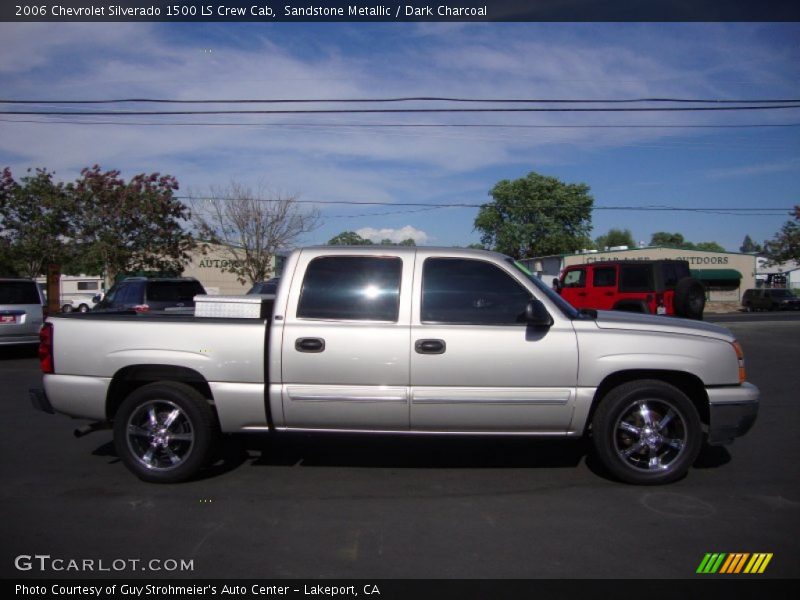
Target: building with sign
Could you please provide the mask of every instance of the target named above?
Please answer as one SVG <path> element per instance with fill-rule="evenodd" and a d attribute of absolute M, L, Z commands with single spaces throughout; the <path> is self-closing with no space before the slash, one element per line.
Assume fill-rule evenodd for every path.
<path fill-rule="evenodd" d="M 630 249 L 623 247 L 619 249 L 603 251 L 589 251 L 577 253 L 528 258 L 521 261 L 529 269 L 538 275 L 549 284 L 559 276 L 564 267 L 602 261 L 625 260 L 651 260 L 668 259 L 688 261 L 693 276 L 701 280 L 708 290 L 708 300 L 739 303 L 745 290 L 756 287 L 756 256 L 752 254 L 690 250 L 656 246 Z"/>
<path fill-rule="evenodd" d="M 199 280 L 210 295 L 230 295 L 245 294 L 253 285 L 249 282 L 243 284 L 239 282 L 235 274 L 225 269 L 230 266 L 231 257 L 220 247 L 209 246 L 204 254 L 200 249 L 192 253 L 189 263 L 184 267 L 182 277 L 193 277 Z M 286 253 L 281 253 L 273 258 L 272 271 L 269 277 L 277 276 L 281 271 L 286 258 Z"/>

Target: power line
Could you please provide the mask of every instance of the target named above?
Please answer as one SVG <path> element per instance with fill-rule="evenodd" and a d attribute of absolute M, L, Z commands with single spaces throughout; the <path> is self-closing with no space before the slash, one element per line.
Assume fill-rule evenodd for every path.
<path fill-rule="evenodd" d="M 565 125 L 525 124 L 510 124 L 488 123 L 484 124 L 456 123 L 445 124 L 435 123 L 311 123 L 218 122 L 149 122 L 133 121 L 129 122 L 111 121 L 78 121 L 45 119 L 41 120 L 23 119 L 0 119 L 0 122 L 38 124 L 100 125 L 125 126 L 178 126 L 183 127 L 198 126 L 221 127 L 274 127 L 297 128 L 301 127 L 342 128 L 481 128 L 534 129 L 607 129 L 630 128 L 665 129 L 712 129 L 800 127 L 800 123 L 754 124 L 688 124 L 684 125 L 674 124 L 587 124 Z M 69 113 L 73 116 L 80 116 L 84 113 Z"/>
<path fill-rule="evenodd" d="M 777 207 L 742 208 L 738 207 L 683 207 L 659 205 L 631 206 L 612 206 L 593 206 L 592 210 L 626 211 L 685 212 L 705 214 L 723 214 L 739 216 L 774 216 L 782 214 L 789 214 L 794 208 Z M 431 210 L 443 208 L 480 208 L 490 203 L 446 203 L 433 205 L 419 202 L 405 202 L 389 203 L 374 201 L 326 200 L 306 200 L 296 199 L 297 203 L 324 205 L 378 206 L 393 207 L 423 207 L 423 210 Z M 205 201 L 224 200 L 224 198 L 209 196 L 175 196 L 176 199 L 184 200 Z M 273 200 L 261 198 L 253 198 L 252 200 L 258 202 L 272 202 Z"/>
<path fill-rule="evenodd" d="M 696 112 L 793 109 L 800 108 L 800 103 L 762 106 L 703 106 L 681 107 L 627 107 L 623 108 L 611 107 L 590 108 L 584 107 L 554 108 L 531 107 L 521 108 L 427 108 L 405 109 L 319 109 L 243 110 L 208 110 L 174 111 L 89 111 L 76 113 L 75 111 L 0 111 L 0 114 L 9 115 L 81 116 L 149 116 L 164 115 L 168 116 L 205 115 L 300 114 L 382 114 L 457 113 L 507 113 L 598 112 Z"/>
<path fill-rule="evenodd" d="M 730 99 L 647 97 L 640 98 L 610 99 L 560 99 L 538 98 L 475 98 L 428 96 L 409 97 L 363 98 L 334 98 L 300 99 L 294 98 L 274 99 L 173 99 L 151 98 L 94 99 L 64 100 L 0 99 L 0 104 L 84 104 L 154 103 L 175 104 L 271 104 L 334 103 L 387 103 L 420 102 L 485 103 L 523 103 L 558 104 L 589 103 L 593 104 L 638 103 L 753 104 L 780 104 L 800 102 L 800 98 L 786 99 Z"/>

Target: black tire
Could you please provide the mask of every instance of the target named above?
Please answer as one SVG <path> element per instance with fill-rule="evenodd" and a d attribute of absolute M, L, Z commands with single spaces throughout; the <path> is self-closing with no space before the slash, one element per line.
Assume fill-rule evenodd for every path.
<path fill-rule="evenodd" d="M 89 306 L 85 304 L 80 304 L 78 308 L 78 312 L 83 313 L 85 313 L 89 311 Z"/>
<path fill-rule="evenodd" d="M 148 384 L 137 389 L 125 399 L 114 418 L 114 440 L 117 453 L 129 470 L 142 480 L 157 483 L 174 483 L 187 480 L 195 475 L 211 461 L 219 436 L 218 420 L 210 404 L 197 390 L 183 383 L 165 381 Z"/>
<path fill-rule="evenodd" d="M 680 317 L 698 320 L 702 320 L 706 301 L 705 296 L 705 289 L 702 283 L 697 279 L 690 277 L 686 277 L 678 281 L 675 288 L 673 304 L 676 315 Z"/>
<path fill-rule="evenodd" d="M 614 476 L 627 483 L 642 485 L 655 485 L 668 483 L 683 477 L 696 459 L 702 444 L 702 428 L 697 409 L 683 392 L 671 385 L 659 380 L 642 380 L 625 383 L 611 390 L 601 401 L 592 421 L 592 436 L 594 448 L 599 459 Z"/>
<path fill-rule="evenodd" d="M 746 303 L 744 306 L 745 312 L 753 312 L 753 308 L 751 304 L 750 303 Z"/>
<path fill-rule="evenodd" d="M 64 313 L 69 313 L 73 312 L 74 308 L 71 304 L 66 304 L 61 307 L 61 312 Z"/>

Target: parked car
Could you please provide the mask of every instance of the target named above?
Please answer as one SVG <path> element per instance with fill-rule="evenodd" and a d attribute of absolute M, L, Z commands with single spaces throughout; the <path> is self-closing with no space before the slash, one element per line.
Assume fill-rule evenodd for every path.
<path fill-rule="evenodd" d="M 188 308 L 194 307 L 194 296 L 207 293 L 199 281 L 194 278 L 163 278 L 129 277 L 114 285 L 92 311 L 101 312 L 110 312 L 133 310 L 137 312 L 160 311 L 173 307 Z"/>
<path fill-rule="evenodd" d="M 681 260 L 631 260 L 627 261 L 604 261 L 566 267 L 556 285 L 561 296 L 578 309 L 617 310 L 653 314 L 668 315 L 701 320 L 705 305 L 705 288 L 699 280 L 691 276 L 689 262 Z"/>
<path fill-rule="evenodd" d="M 787 289 L 778 289 L 761 288 L 746 290 L 742 298 L 742 305 L 747 312 L 758 310 L 800 310 L 800 299 Z"/>
<path fill-rule="evenodd" d="M 45 300 L 40 288 L 35 281 L 30 279 L 4 278 L 0 280 L 0 346 L 35 344 L 39 343 L 39 332 L 44 319 L 44 308 Z"/>
<path fill-rule="evenodd" d="M 163 313 L 55 315 L 43 326 L 40 356 L 45 388 L 31 391 L 35 408 L 95 421 L 88 430 L 113 427 L 117 452 L 123 463 L 142 480 L 173 483 L 193 477 L 212 460 L 220 433 L 261 432 L 271 435 L 284 431 L 453 435 L 514 435 L 550 438 L 590 437 L 600 461 L 620 480 L 641 484 L 667 483 L 686 475 L 704 443 L 725 444 L 746 433 L 757 417 L 759 391 L 747 382 L 742 349 L 731 332 L 715 324 L 611 311 L 578 311 L 512 258 L 485 251 L 449 248 L 323 246 L 293 251 L 286 263 L 286 280 L 275 297 L 199 297 L 196 315 L 176 316 Z"/>
<path fill-rule="evenodd" d="M 278 284 L 280 283 L 280 277 L 275 277 L 266 281 L 258 282 L 251 287 L 251 288 L 247 293 L 248 295 L 255 294 L 260 294 L 273 295 L 277 293 Z"/>

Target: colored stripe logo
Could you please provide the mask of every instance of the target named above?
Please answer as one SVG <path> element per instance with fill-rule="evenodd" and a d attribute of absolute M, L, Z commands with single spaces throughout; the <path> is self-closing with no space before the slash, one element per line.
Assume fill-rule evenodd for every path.
<path fill-rule="evenodd" d="M 772 558 L 774 553 L 706 553 L 695 573 L 702 574 L 763 574 Z"/>

